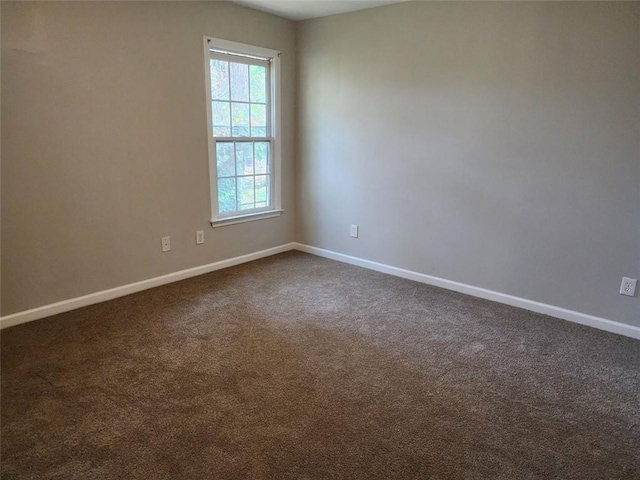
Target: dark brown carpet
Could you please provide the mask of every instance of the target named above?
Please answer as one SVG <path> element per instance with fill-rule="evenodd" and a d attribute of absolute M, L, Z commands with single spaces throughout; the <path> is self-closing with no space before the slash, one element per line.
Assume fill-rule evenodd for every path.
<path fill-rule="evenodd" d="M 290 252 L 2 331 L 2 479 L 412 479 L 640 479 L 640 342 L 627 338 L 297 252 Z"/>

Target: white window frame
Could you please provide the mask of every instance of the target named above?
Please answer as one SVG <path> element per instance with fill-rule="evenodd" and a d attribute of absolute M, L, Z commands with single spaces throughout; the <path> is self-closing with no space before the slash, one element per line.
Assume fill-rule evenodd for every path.
<path fill-rule="evenodd" d="M 281 136 L 280 71 L 280 52 L 266 48 L 253 46 L 212 37 L 204 36 L 203 40 L 207 122 L 207 132 L 209 161 L 211 220 L 212 227 L 216 227 L 275 217 L 281 215 L 283 211 L 281 204 Z M 219 52 L 256 57 L 267 60 L 270 64 L 269 70 L 270 74 L 269 81 L 270 85 L 268 107 L 270 122 L 270 131 L 264 139 L 271 143 L 270 160 L 271 194 L 271 206 L 249 211 L 245 213 L 218 214 L 218 182 L 216 152 L 216 137 L 213 136 L 210 59 L 215 57 Z M 243 137 L 223 137 L 219 141 L 242 141 Z"/>

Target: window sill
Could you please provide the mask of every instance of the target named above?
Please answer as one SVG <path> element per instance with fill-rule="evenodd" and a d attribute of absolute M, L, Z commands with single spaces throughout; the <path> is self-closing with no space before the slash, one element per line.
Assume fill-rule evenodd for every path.
<path fill-rule="evenodd" d="M 214 228 L 242 223 L 259 220 L 276 217 L 280 216 L 284 211 L 283 209 L 279 209 L 275 210 L 271 210 L 263 212 L 253 213 L 244 215 L 240 215 L 213 220 L 210 222 L 212 227 Z"/>

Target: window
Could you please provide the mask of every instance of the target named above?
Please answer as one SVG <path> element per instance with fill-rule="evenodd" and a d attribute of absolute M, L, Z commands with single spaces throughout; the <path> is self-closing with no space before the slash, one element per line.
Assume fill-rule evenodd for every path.
<path fill-rule="evenodd" d="M 207 89 L 207 106 L 212 217 L 212 226 L 219 226 L 276 216 L 283 212 L 280 204 L 279 52 L 271 50 L 213 38 L 205 36 L 205 74 Z"/>

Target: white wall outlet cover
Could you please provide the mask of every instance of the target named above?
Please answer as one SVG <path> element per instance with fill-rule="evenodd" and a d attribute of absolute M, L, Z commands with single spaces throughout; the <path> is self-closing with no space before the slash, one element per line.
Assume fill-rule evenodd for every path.
<path fill-rule="evenodd" d="M 622 282 L 620 289 L 620 294 L 629 296 L 634 297 L 637 283 L 637 279 L 627 278 L 629 277 L 623 277 Z"/>
<path fill-rule="evenodd" d="M 171 250 L 171 248 L 170 237 L 162 237 L 161 240 L 162 252 L 166 252 Z"/>
<path fill-rule="evenodd" d="M 204 237 L 204 231 L 202 230 L 196 232 L 196 244 L 203 244 L 205 240 Z"/>
<path fill-rule="evenodd" d="M 356 238 L 358 238 L 359 230 L 359 229 L 358 225 L 351 225 L 350 228 L 350 233 L 351 237 Z"/>

